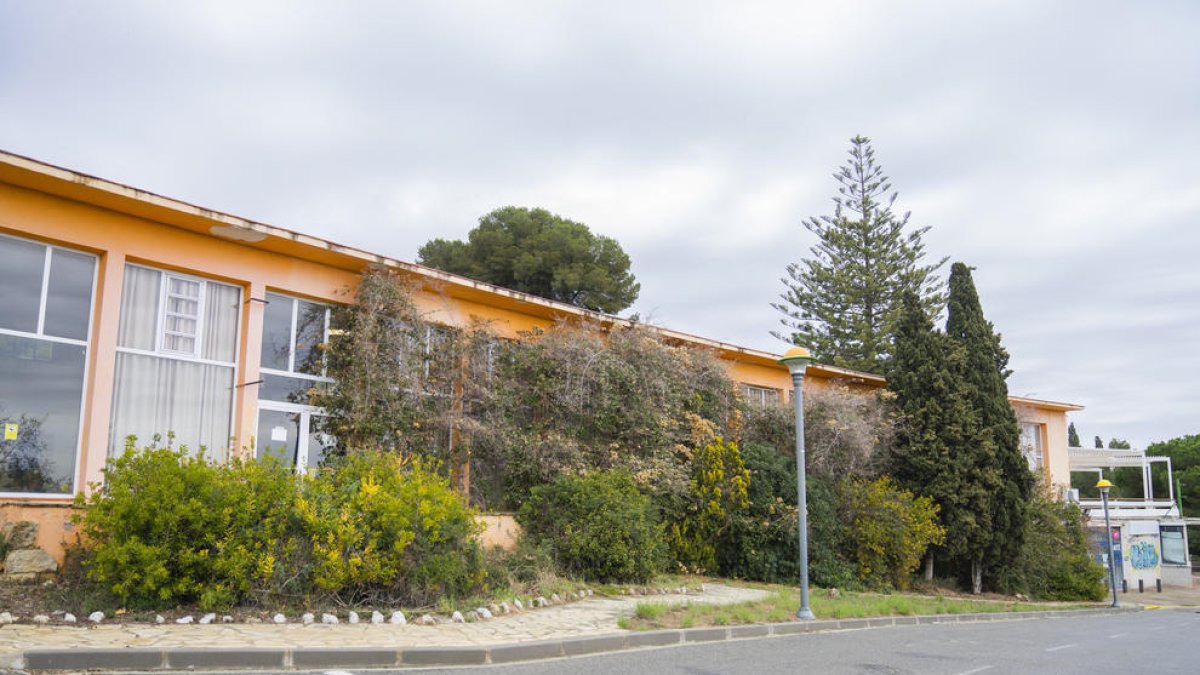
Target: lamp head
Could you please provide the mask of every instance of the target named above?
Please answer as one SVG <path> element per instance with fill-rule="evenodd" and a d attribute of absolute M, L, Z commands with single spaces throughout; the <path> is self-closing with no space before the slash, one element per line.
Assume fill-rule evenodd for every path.
<path fill-rule="evenodd" d="M 802 374 L 810 363 L 815 360 L 807 349 L 799 346 L 793 346 L 777 361 L 789 368 L 789 371 L 794 374 L 798 372 Z"/>
<path fill-rule="evenodd" d="M 1102 494 L 1106 495 L 1113 486 L 1114 484 L 1106 479 L 1102 479 L 1097 482 L 1096 486 Z"/>

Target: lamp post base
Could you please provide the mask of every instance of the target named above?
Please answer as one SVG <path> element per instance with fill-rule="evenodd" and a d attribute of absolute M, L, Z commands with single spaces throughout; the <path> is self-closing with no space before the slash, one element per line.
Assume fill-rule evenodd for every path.
<path fill-rule="evenodd" d="M 802 608 L 796 612 L 796 616 L 798 619 L 805 620 L 814 620 L 816 617 L 810 609 L 806 608 Z"/>

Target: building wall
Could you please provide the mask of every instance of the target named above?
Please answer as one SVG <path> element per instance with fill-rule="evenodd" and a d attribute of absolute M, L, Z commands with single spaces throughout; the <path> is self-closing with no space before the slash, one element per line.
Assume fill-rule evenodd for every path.
<path fill-rule="evenodd" d="M 84 398 L 81 446 L 75 471 L 75 490 L 100 482 L 108 453 L 109 422 L 112 410 L 121 298 L 126 264 L 137 263 L 234 285 L 241 289 L 242 299 L 235 382 L 232 453 L 243 453 L 253 445 L 259 399 L 253 383 L 259 380 L 264 304 L 250 299 L 261 299 L 270 291 L 330 303 L 345 302 L 370 259 L 297 241 L 271 242 L 271 246 L 247 244 L 207 234 L 209 223 L 204 216 L 188 216 L 200 221 L 199 232 L 130 213 L 137 209 L 115 210 L 0 181 L 0 233 L 91 253 L 99 257 Z M 460 327 L 483 323 L 500 337 L 513 338 L 536 328 L 547 328 L 579 314 L 521 294 L 452 284 L 399 268 L 419 283 L 414 300 L 430 321 Z M 61 557 L 60 540 L 69 534 L 70 496 L 22 495 L 0 499 L 0 520 L 34 519 L 42 523 L 39 537 L 44 548 Z M 740 383 L 774 390 L 785 403 L 793 386 L 788 371 L 767 355 L 695 338 L 693 343 L 713 350 L 728 365 L 731 378 Z M 1045 424 L 1048 478 L 1055 483 L 1069 484 L 1065 446 L 1066 413 L 1029 408 L 1020 414 Z M 882 378 L 814 364 L 805 380 L 805 388 L 820 389 L 840 383 L 867 394 L 884 386 Z M 211 224 L 218 226 L 225 221 L 214 215 Z M 670 339 L 686 342 L 689 338 L 676 335 Z"/>
<path fill-rule="evenodd" d="M 1057 496 L 1062 489 L 1070 486 L 1070 472 L 1068 460 L 1067 430 L 1068 422 L 1065 412 L 1036 407 L 1029 405 L 1018 404 L 1013 407 L 1019 422 L 1034 423 L 1041 425 L 1043 456 L 1043 478 Z"/>

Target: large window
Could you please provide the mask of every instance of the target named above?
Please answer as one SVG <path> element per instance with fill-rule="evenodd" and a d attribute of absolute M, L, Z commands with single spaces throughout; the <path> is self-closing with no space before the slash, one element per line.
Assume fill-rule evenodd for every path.
<path fill-rule="evenodd" d="M 259 408 L 256 438 L 256 457 L 271 456 L 303 473 L 309 467 L 319 465 L 328 449 L 333 447 L 333 439 L 319 430 L 322 410 L 310 404 L 310 391 L 324 386 L 333 380 L 325 376 L 324 345 L 328 342 L 329 306 L 274 293 L 267 293 L 264 318 L 259 391 Z"/>
<path fill-rule="evenodd" d="M 230 439 L 241 297 L 240 288 L 191 276 L 127 264 L 123 288 L 109 445 L 110 453 L 120 453 L 128 436 L 136 436 L 139 445 L 149 445 L 157 436 L 163 444 L 171 436 L 176 444 L 195 452 L 204 447 L 214 454 L 228 448 Z"/>
<path fill-rule="evenodd" d="M 0 492 L 70 494 L 73 490 L 80 439 L 84 383 L 93 301 L 96 261 L 94 256 L 0 235 L 0 433 Z"/>
<path fill-rule="evenodd" d="M 1022 452 L 1026 459 L 1031 470 L 1042 470 L 1044 461 L 1042 425 L 1037 423 L 1031 423 L 1021 422 L 1020 427 L 1020 443 Z"/>

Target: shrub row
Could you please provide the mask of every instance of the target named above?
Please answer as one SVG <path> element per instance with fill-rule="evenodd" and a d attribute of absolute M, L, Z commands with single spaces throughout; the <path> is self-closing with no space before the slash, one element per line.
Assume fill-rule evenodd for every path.
<path fill-rule="evenodd" d="M 300 478 L 273 461 L 238 461 L 222 466 L 171 448 L 130 449 L 107 466 L 104 489 L 78 501 L 87 507 L 82 516 L 83 563 L 89 577 L 104 586 L 131 608 L 195 603 L 207 610 L 279 596 L 298 598 L 329 594 L 346 601 L 386 601 L 412 605 L 426 604 L 442 596 L 460 596 L 481 588 L 485 575 L 472 512 L 433 469 L 424 462 L 378 452 L 353 453 L 334 467 Z"/>

